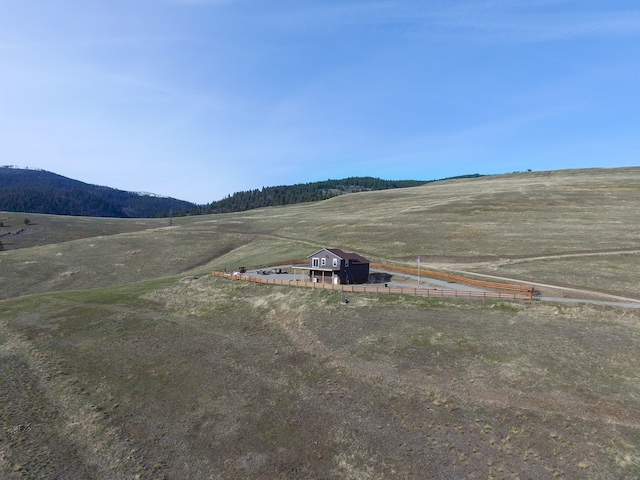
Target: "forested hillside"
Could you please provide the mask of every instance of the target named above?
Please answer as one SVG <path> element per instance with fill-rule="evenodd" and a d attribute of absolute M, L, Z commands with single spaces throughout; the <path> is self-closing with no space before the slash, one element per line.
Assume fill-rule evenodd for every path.
<path fill-rule="evenodd" d="M 4 166 L 0 168 L 0 210 L 17 212 L 99 217 L 148 218 L 167 216 L 172 212 L 185 211 L 196 207 L 193 203 L 171 198 L 139 194 L 101 186 L 95 186 L 42 170 L 22 169 Z"/>
<path fill-rule="evenodd" d="M 270 206 L 277 206 L 322 200 L 346 193 L 412 187 L 422 185 L 430 181 L 408 180 L 387 180 L 371 177 L 350 177 L 342 180 L 330 180 L 285 186 L 264 187 L 260 189 L 238 192 L 223 199 L 198 208 L 194 213 L 202 214 L 235 212 Z M 478 173 L 455 178 L 478 177 Z"/>
<path fill-rule="evenodd" d="M 347 193 L 413 187 L 436 181 L 404 180 L 387 180 L 371 177 L 352 177 L 339 180 L 330 180 L 285 186 L 276 186 L 238 192 L 223 199 L 201 206 L 188 202 L 171 198 L 129 192 L 85 183 L 43 170 L 23 169 L 3 165 L 0 169 L 0 211 L 100 217 L 149 218 L 168 216 L 172 213 L 176 216 L 239 212 L 257 208 L 318 201 Z M 467 178 L 481 176 L 473 174 L 450 178 Z"/>

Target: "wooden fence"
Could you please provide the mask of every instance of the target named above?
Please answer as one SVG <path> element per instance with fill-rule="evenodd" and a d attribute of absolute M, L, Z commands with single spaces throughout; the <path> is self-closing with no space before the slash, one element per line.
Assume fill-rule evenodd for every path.
<path fill-rule="evenodd" d="M 277 285 L 293 287 L 301 287 L 349 293 L 360 293 L 393 294 L 440 298 L 446 297 L 451 298 L 486 299 L 525 300 L 532 300 L 532 294 L 524 292 L 488 292 L 453 290 L 431 288 L 393 287 L 378 285 L 338 285 L 330 283 L 310 282 L 299 280 L 283 280 L 275 278 L 269 278 L 257 277 L 244 274 L 232 274 L 213 270 L 212 275 L 216 277 L 262 284 Z"/>
<path fill-rule="evenodd" d="M 458 283 L 496 290 L 500 290 L 524 293 L 531 295 L 533 287 L 531 286 L 485 281 L 470 278 L 427 269 L 420 268 L 420 275 L 426 278 L 434 278 L 451 282 Z M 379 270 L 385 270 L 417 276 L 419 269 L 415 268 L 391 266 L 382 264 L 371 263 L 371 268 Z"/>

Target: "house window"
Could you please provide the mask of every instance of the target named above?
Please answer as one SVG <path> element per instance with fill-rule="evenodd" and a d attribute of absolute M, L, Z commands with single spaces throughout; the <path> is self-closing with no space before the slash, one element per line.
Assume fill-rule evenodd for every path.
<path fill-rule="evenodd" d="M 318 266 L 319 268 L 319 258 L 315 258 L 315 256 L 312 260 L 312 266 L 317 268 Z"/>
<path fill-rule="evenodd" d="M 321 261 L 321 266 L 325 266 L 326 264 L 326 258 L 322 258 Z"/>
<path fill-rule="evenodd" d="M 337 267 L 338 265 L 338 260 L 339 259 L 335 258 L 333 260 L 333 267 Z"/>

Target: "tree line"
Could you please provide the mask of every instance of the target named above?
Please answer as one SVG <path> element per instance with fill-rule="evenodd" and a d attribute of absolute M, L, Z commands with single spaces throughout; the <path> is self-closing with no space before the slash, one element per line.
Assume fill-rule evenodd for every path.
<path fill-rule="evenodd" d="M 344 179 L 319 181 L 288 186 L 276 186 L 237 192 L 222 199 L 200 207 L 189 212 L 191 214 L 209 214 L 238 212 L 263 207 L 287 205 L 306 202 L 313 202 L 327 199 L 342 194 L 369 191 L 413 187 L 436 181 L 404 180 L 385 180 L 374 177 L 350 177 Z M 471 178 L 481 176 L 478 174 L 467 175 L 447 178 Z"/>
<path fill-rule="evenodd" d="M 257 208 L 289 205 L 298 203 L 319 201 L 347 193 L 413 187 L 439 180 L 385 180 L 374 177 L 353 177 L 315 182 L 276 186 L 237 192 L 222 199 L 205 205 L 198 205 L 177 199 L 138 194 L 106 187 L 91 185 L 42 170 L 22 169 L 4 165 L 0 169 L 0 211 L 100 217 L 146 218 L 225 213 L 239 212 Z M 480 177 L 479 173 L 448 178 L 465 178 Z"/>
<path fill-rule="evenodd" d="M 427 182 L 411 180 L 392 181 L 371 177 L 352 177 L 338 180 L 330 180 L 285 186 L 265 187 L 258 189 L 237 192 L 222 199 L 201 207 L 192 213 L 201 214 L 226 213 L 244 211 L 256 208 L 287 205 L 299 203 L 320 201 L 346 193 L 418 186 Z"/>

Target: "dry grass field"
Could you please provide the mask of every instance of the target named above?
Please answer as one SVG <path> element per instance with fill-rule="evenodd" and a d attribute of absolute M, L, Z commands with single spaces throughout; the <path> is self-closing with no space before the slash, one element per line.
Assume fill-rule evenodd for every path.
<path fill-rule="evenodd" d="M 251 284 L 213 278 L 208 271 L 303 257 L 323 246 L 338 246 L 387 263 L 410 266 L 418 254 L 432 266 L 588 289 L 637 299 L 639 242 L 640 168 L 621 169 L 528 173 L 436 183 L 412 189 L 347 195 L 323 202 L 226 215 L 173 219 L 140 221 L 29 216 L 32 223 L 0 256 L 0 478 L 168 478 L 335 478 L 368 479 L 396 478 L 631 479 L 640 476 L 640 310 L 587 304 L 438 300 L 397 296 L 358 295 Z M 13 227 L 24 215 L 1 214 Z"/>

